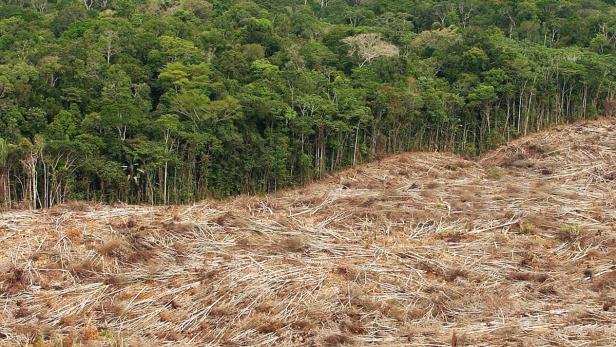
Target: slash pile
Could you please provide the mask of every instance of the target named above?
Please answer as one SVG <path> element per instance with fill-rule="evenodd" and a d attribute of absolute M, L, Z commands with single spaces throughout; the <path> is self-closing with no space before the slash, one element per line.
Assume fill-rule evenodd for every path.
<path fill-rule="evenodd" d="M 37 346 L 296 346 L 381 345 L 385 346 L 518 345 L 607 346 L 616 341 L 616 119 L 606 119 L 560 127 L 517 140 L 474 161 L 436 152 L 404 154 L 343 172 L 307 187 L 261 197 L 241 197 L 224 201 L 172 207 L 103 206 L 73 203 L 46 211 L 11 211 L 0 214 L 0 346 L 32 345 Z"/>

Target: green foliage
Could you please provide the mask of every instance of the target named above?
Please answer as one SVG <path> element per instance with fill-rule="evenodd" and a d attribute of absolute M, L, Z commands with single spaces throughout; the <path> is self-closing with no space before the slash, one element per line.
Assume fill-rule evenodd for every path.
<path fill-rule="evenodd" d="M 0 177 L 11 184 L 0 196 L 0 205 L 25 201 L 34 207 L 47 207 L 72 198 L 159 204 L 188 202 L 212 196 L 271 191 L 290 185 L 306 183 L 329 172 L 395 152 L 413 150 L 450 150 L 474 156 L 503 142 L 553 124 L 616 113 L 616 5 L 607 1 L 526 1 L 429 0 L 351 1 L 174 0 L 52 1 L 1 2 L 0 7 Z M 487 177 L 498 180 L 503 173 L 491 169 Z"/>
<path fill-rule="evenodd" d="M 576 225 L 566 225 L 561 227 L 560 227 L 557 234 L 557 237 L 560 241 L 565 242 L 571 242 L 578 238 L 579 234 L 580 234 L 581 230 L 580 226 Z"/>
<path fill-rule="evenodd" d="M 6 140 L 0 138 L 0 167 L 4 168 L 6 165 L 9 154 L 9 146 Z"/>

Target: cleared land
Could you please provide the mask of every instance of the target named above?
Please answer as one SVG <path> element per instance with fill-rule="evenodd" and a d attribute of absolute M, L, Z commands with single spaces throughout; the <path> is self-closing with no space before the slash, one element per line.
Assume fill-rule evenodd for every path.
<path fill-rule="evenodd" d="M 264 197 L 246 197 L 185 207 L 111 207 L 74 204 L 47 211 L 6 212 L 0 215 L 0 346 L 12 346 L 30 343 L 61 345 L 187 346 L 196 345 L 295 345 L 322 346 L 379 344 L 388 346 L 515 345 L 608 346 L 616 342 L 616 119 L 607 119 L 561 127 L 521 139 L 472 162 L 447 154 L 421 153 L 405 154 L 341 173 L 311 186 Z"/>

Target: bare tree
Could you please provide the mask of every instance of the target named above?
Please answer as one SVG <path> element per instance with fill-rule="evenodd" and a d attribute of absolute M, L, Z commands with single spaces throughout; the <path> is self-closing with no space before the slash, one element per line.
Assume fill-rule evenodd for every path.
<path fill-rule="evenodd" d="M 101 37 L 101 42 L 103 51 L 108 65 L 113 55 L 115 55 L 119 50 L 117 46 L 115 46 L 119 37 L 117 33 L 110 30 L 106 30 Z"/>
<path fill-rule="evenodd" d="M 47 0 L 31 0 L 31 3 L 32 5 L 38 12 L 43 13 L 45 10 L 47 6 Z"/>
<path fill-rule="evenodd" d="M 34 143 L 27 140 L 22 141 L 22 147 L 25 153 L 24 157 L 20 161 L 26 174 L 26 182 L 23 188 L 24 200 L 28 202 L 30 208 L 35 209 L 37 208 L 37 201 L 41 202 L 38 195 L 37 165 L 39 160 L 39 156 L 42 146 L 42 144 L 39 137 L 39 139 L 35 139 Z"/>
<path fill-rule="evenodd" d="M 49 84 L 50 87 L 55 87 L 59 79 L 59 73 L 62 67 L 59 62 L 60 58 L 54 55 L 49 55 L 44 57 L 40 60 L 38 65 L 39 69 L 44 77 L 45 81 Z"/>
<path fill-rule="evenodd" d="M 459 13 L 461 17 L 462 23 L 464 28 L 466 28 L 471 17 L 475 9 L 475 4 L 472 2 L 468 1 L 464 1 L 460 3 L 458 7 Z"/>
<path fill-rule="evenodd" d="M 609 27 L 607 23 L 603 23 L 599 25 L 599 31 L 606 37 L 608 41 L 612 44 L 613 48 L 616 48 L 616 26 Z"/>
<path fill-rule="evenodd" d="M 95 4 L 95 0 L 83 0 L 84 5 L 87 10 L 90 10 L 93 6 Z"/>
<path fill-rule="evenodd" d="M 382 40 L 380 34 L 374 33 L 367 33 L 365 34 L 360 34 L 343 39 L 343 42 L 347 44 L 350 48 L 349 55 L 357 55 L 361 60 L 360 67 L 380 57 L 393 57 L 399 55 L 399 48 L 395 45 Z"/>
<path fill-rule="evenodd" d="M 452 4 L 446 1 L 446 2 L 439 3 L 439 4 L 435 6 L 435 13 L 438 18 L 441 27 L 445 27 L 449 16 L 452 11 Z"/>

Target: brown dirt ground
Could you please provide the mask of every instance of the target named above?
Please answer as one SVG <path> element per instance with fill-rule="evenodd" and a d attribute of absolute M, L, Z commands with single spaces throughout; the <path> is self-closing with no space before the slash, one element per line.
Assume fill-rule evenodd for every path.
<path fill-rule="evenodd" d="M 403 154 L 334 175 L 320 183 L 263 197 L 248 197 L 176 207 L 106 206 L 73 203 L 45 211 L 11 211 L 0 214 L 0 346 L 275 346 L 336 346 L 340 345 L 425 346 L 609 346 L 616 342 L 616 119 L 606 119 L 560 127 L 517 140 L 472 162 L 450 154 L 426 153 Z"/>

